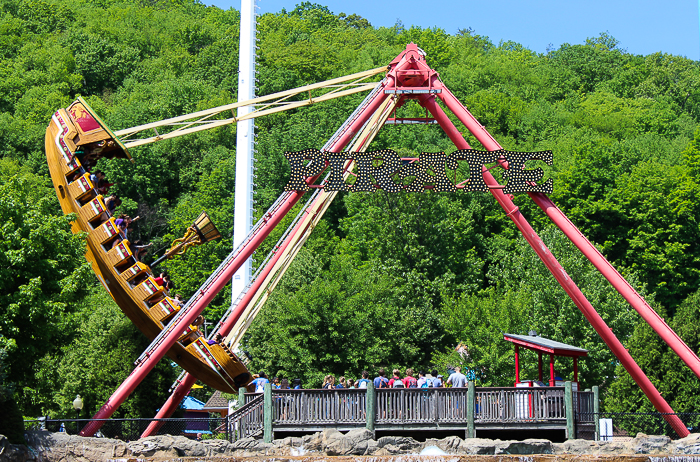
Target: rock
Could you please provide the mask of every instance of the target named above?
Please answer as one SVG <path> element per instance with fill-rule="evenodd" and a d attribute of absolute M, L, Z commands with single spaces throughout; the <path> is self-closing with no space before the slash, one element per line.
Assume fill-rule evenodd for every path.
<path fill-rule="evenodd" d="M 660 435 L 646 435 L 640 432 L 629 444 L 631 450 L 637 454 L 661 454 L 669 452 L 668 448 L 672 440 L 668 436 Z"/>
<path fill-rule="evenodd" d="M 184 438 L 182 437 L 174 437 L 167 435 L 159 435 L 157 436 L 151 436 L 128 443 L 128 449 L 131 456 L 140 457 L 156 457 L 169 458 L 181 456 L 182 454 L 174 447 L 175 443 L 175 438 Z"/>
<path fill-rule="evenodd" d="M 553 454 L 572 454 L 576 455 L 593 454 L 597 453 L 599 449 L 599 446 L 597 442 L 588 440 L 577 439 L 575 440 L 568 440 L 562 443 L 553 443 Z"/>
<path fill-rule="evenodd" d="M 349 431 L 345 436 L 351 440 L 353 444 L 357 444 L 361 442 L 365 442 L 373 439 L 373 433 L 367 429 L 361 428 L 363 429 L 354 429 Z"/>
<path fill-rule="evenodd" d="M 323 441 L 322 434 L 317 432 L 311 435 L 305 435 L 302 439 L 303 443 L 303 447 L 309 451 L 320 451 L 323 446 Z"/>
<path fill-rule="evenodd" d="M 629 449 L 628 445 L 623 442 L 617 441 L 599 441 L 598 444 L 598 454 L 605 454 L 603 455 L 612 454 L 630 454 L 631 450 Z"/>
<path fill-rule="evenodd" d="M 464 441 L 460 438 L 456 436 L 449 436 L 444 438 L 437 441 L 436 446 L 447 453 L 452 454 L 459 453 L 460 448 Z"/>
<path fill-rule="evenodd" d="M 700 434 L 696 433 L 693 433 L 682 439 L 675 441 L 672 446 L 671 452 L 675 454 L 679 454 L 694 455 L 700 454 Z"/>
<path fill-rule="evenodd" d="M 412 438 L 407 437 L 391 436 L 387 436 L 385 437 L 381 437 L 377 442 L 379 448 L 384 448 L 388 446 L 392 446 L 392 449 L 396 451 L 416 452 L 421 447 L 421 443 L 418 442 Z M 399 452 L 392 452 L 397 453 Z"/>
<path fill-rule="evenodd" d="M 255 447 L 260 440 L 258 440 L 252 437 L 247 437 L 238 440 L 232 443 L 231 446 L 232 449 L 247 449 Z"/>
<path fill-rule="evenodd" d="M 89 438 L 60 432 L 52 433 L 45 431 L 28 431 L 24 434 L 28 445 L 33 451 L 39 460 L 67 460 L 79 462 L 88 462 L 104 460 L 112 458 L 122 458 L 128 455 L 127 444 L 119 440 L 104 438 Z"/>
<path fill-rule="evenodd" d="M 382 448 L 377 447 L 377 449 L 373 451 L 371 455 L 374 456 L 390 456 L 393 454 L 386 449 L 387 448 L 381 447 Z"/>
<path fill-rule="evenodd" d="M 220 455 L 228 453 L 231 449 L 231 444 L 227 440 L 217 439 L 210 439 L 206 440 L 202 440 L 201 444 L 205 445 L 209 454 L 214 455 Z"/>
<path fill-rule="evenodd" d="M 460 450 L 463 451 L 462 453 L 474 455 L 495 455 L 495 442 L 490 439 L 468 439 L 463 441 L 463 444 L 460 445 Z"/>
<path fill-rule="evenodd" d="M 0 435 L 0 460 L 8 462 L 27 462 L 37 460 L 25 445 L 19 445 L 11 444 L 7 438 L 3 435 Z"/>
<path fill-rule="evenodd" d="M 553 454 L 553 449 L 551 441 L 542 439 L 527 439 L 523 441 L 505 441 L 495 440 L 495 455 L 504 454 Z"/>
<path fill-rule="evenodd" d="M 350 454 L 355 455 L 362 455 L 366 454 L 368 450 L 369 444 L 373 439 L 373 435 L 372 432 L 366 429 L 354 429 L 350 431 L 344 436 L 349 440 L 352 447 Z"/>
<path fill-rule="evenodd" d="M 340 432 L 337 430 L 333 429 L 331 430 L 325 430 L 322 435 L 323 446 L 321 450 L 329 456 L 347 455 L 352 453 L 353 449 L 353 445 L 351 440 Z"/>

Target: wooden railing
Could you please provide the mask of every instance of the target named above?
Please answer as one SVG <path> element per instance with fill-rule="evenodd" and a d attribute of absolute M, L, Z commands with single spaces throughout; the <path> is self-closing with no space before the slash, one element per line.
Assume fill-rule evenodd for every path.
<path fill-rule="evenodd" d="M 351 423 L 364 424 L 366 420 L 365 416 L 366 402 L 366 389 L 336 389 L 332 390 L 273 390 L 273 424 L 293 425 L 326 424 L 346 424 Z"/>
<path fill-rule="evenodd" d="M 264 418 L 264 396 L 261 394 L 255 395 L 246 395 L 246 404 L 239 408 L 229 415 L 229 433 L 231 441 L 253 436 L 253 437 L 262 435 Z"/>
<path fill-rule="evenodd" d="M 360 427 L 388 429 L 395 426 L 425 428 L 447 425 L 474 429 L 474 425 L 533 425 L 551 424 L 573 428 L 574 422 L 588 425 L 594 423 L 594 404 L 595 394 L 591 392 L 573 392 L 567 400 L 564 387 L 520 388 L 507 387 L 493 388 L 466 388 L 374 389 L 293 390 L 269 390 L 268 405 L 264 405 L 264 394 L 246 393 L 241 397 L 246 404 L 232 415 L 233 422 L 231 432 L 239 438 L 260 433 L 261 429 L 271 434 L 273 427 L 300 430 L 313 427 Z M 566 402 L 573 402 L 573 420 L 567 421 Z M 264 425 L 264 410 L 272 414 Z M 372 415 L 367 415 L 368 409 L 373 409 Z"/>
<path fill-rule="evenodd" d="M 593 392 L 587 392 L 573 392 L 573 400 L 575 408 L 575 413 L 577 422 L 582 423 L 592 423 L 595 421 L 594 394 Z"/>
<path fill-rule="evenodd" d="M 481 388 L 476 391 L 475 422 L 506 422 L 544 420 L 566 420 L 564 405 L 564 388 Z"/>

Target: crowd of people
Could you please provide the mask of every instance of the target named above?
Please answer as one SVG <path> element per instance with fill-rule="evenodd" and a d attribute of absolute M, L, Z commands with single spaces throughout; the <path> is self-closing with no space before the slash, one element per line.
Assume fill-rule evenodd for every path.
<path fill-rule="evenodd" d="M 450 387 L 459 388 L 467 386 L 467 377 L 461 373 L 461 368 L 458 366 L 453 369 L 449 369 L 450 374 L 445 382 L 444 377 L 435 368 L 429 372 L 419 371 L 416 378 L 412 368 L 405 369 L 405 375 L 398 369 L 393 369 L 391 378 L 387 378 L 385 369 L 379 369 L 376 377 L 371 381 L 369 371 L 364 370 L 359 379 L 347 378 L 343 376 L 339 377 L 336 384 L 336 378 L 332 375 L 326 375 L 320 389 L 366 389 L 369 383 L 373 384 L 374 388 L 380 389 L 385 388 L 429 388 Z M 287 378 L 275 377 L 270 381 L 264 371 L 260 371 L 254 378 L 252 382 L 256 393 L 263 393 L 265 384 L 270 383 L 273 389 L 302 389 L 302 381 L 298 378 L 294 379 L 291 386 Z"/>

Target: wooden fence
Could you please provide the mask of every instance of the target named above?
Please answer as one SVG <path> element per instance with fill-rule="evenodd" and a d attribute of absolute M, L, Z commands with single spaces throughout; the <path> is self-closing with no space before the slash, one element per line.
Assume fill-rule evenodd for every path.
<path fill-rule="evenodd" d="M 469 423 L 478 425 L 499 424 L 538 424 L 575 425 L 567 421 L 566 396 L 564 388 L 475 388 L 471 388 L 387 389 L 370 389 L 296 390 L 269 390 L 270 397 L 271 427 L 276 428 L 294 429 L 302 431 L 306 428 L 332 427 L 349 428 L 389 428 L 400 425 L 403 429 L 417 428 L 446 428 L 467 427 Z M 259 435 L 264 426 L 264 413 L 263 394 L 246 394 L 240 396 L 246 404 L 230 416 L 231 426 L 230 433 L 236 438 Z M 594 404 L 597 394 L 593 392 L 573 392 L 571 398 L 574 419 L 592 424 Z"/>

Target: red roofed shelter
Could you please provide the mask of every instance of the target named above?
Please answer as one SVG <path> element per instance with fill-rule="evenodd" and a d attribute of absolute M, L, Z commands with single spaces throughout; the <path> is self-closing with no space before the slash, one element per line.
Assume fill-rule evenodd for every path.
<path fill-rule="evenodd" d="M 577 384 L 578 390 L 578 357 L 585 357 L 589 354 L 587 350 L 569 345 L 539 336 L 532 330 L 529 335 L 504 334 L 504 340 L 514 343 L 515 353 L 515 381 L 516 387 L 520 380 L 519 353 L 519 347 L 521 347 L 538 352 L 538 379 L 541 383 L 543 378 L 542 363 L 542 356 L 544 352 L 549 354 L 550 375 L 549 386 L 555 386 L 554 356 L 573 357 L 574 375 L 573 381 Z"/>

